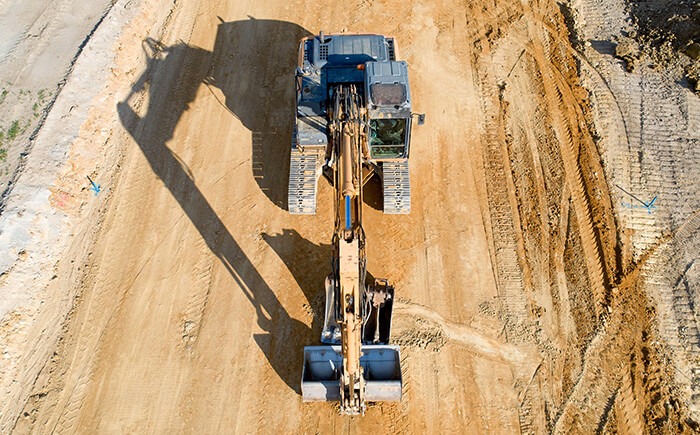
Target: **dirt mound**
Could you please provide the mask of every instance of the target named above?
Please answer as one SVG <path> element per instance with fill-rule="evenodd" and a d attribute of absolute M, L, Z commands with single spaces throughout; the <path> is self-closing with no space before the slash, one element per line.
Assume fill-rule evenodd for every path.
<path fill-rule="evenodd" d="M 651 61 L 680 75 L 684 75 L 690 84 L 696 91 L 700 92 L 700 4 L 696 1 L 662 0 L 633 0 L 628 2 L 630 14 L 636 27 L 636 31 L 632 31 L 628 36 L 637 40 L 641 46 L 640 50 L 649 57 Z"/>
<path fill-rule="evenodd" d="M 433 325 L 423 319 L 414 318 L 414 325 L 408 329 L 400 332 L 394 339 L 395 344 L 403 346 L 437 352 L 444 346 L 447 340 L 445 333 L 439 326 Z"/>

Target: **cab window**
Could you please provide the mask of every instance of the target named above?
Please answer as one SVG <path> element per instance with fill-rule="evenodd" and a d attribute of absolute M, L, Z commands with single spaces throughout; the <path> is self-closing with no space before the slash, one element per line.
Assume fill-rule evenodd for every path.
<path fill-rule="evenodd" d="M 400 158 L 404 157 L 405 152 L 407 119 L 372 119 L 370 122 L 369 141 L 371 158 L 376 159 Z"/>
<path fill-rule="evenodd" d="M 370 146 L 387 146 L 404 145 L 406 136 L 406 119 L 372 119 L 370 122 Z"/>

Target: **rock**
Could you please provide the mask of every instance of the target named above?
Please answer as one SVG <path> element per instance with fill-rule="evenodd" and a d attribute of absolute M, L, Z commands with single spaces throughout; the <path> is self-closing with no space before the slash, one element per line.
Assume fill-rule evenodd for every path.
<path fill-rule="evenodd" d="M 615 55 L 626 62 L 626 67 L 629 72 L 631 72 L 635 69 L 636 65 L 640 58 L 640 52 L 638 43 L 632 38 L 623 36 L 619 37 L 617 45 L 615 49 Z"/>
<path fill-rule="evenodd" d="M 639 48 L 637 42 L 631 38 L 628 37 L 620 36 L 615 51 L 616 56 L 624 59 L 625 57 L 634 56 L 634 57 L 638 56 Z"/>
<path fill-rule="evenodd" d="M 700 44 L 696 43 L 691 43 L 685 48 L 684 53 L 694 60 L 698 60 L 700 57 Z"/>

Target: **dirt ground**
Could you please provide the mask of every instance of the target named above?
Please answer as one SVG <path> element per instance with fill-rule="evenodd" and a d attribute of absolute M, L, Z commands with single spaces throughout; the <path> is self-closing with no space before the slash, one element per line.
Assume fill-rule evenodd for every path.
<path fill-rule="evenodd" d="M 110 10 L 111 2 L 104 0 L 93 1 L 87 4 L 74 0 L 47 0 L 34 2 L 0 1 L 0 61 L 2 65 L 0 76 L 0 209 L 4 208 L 4 203 L 19 175 L 23 164 L 23 156 L 30 152 L 33 140 L 43 125 L 47 115 L 65 83 L 64 78 L 69 74 L 93 30 Z"/>
<path fill-rule="evenodd" d="M 50 207 L 76 221 L 33 313 L 16 309 L 2 317 L 2 348 L 10 364 L 0 375 L 5 400 L 0 417 L 1 433 L 668 433 L 689 432 L 698 427 L 682 393 L 678 392 L 651 301 L 640 278 L 647 256 L 626 238 L 600 142 L 603 130 L 580 76 L 583 58 L 572 38 L 572 12 L 555 2 L 345 0 L 322 3 L 304 0 L 243 2 L 208 0 L 193 2 L 117 1 L 111 9 L 123 15 L 110 21 L 121 25 L 105 85 L 96 90 L 64 171 L 51 183 Z M 365 224 L 369 273 L 390 279 L 396 288 L 393 341 L 402 346 L 403 401 L 371 404 L 364 417 L 340 416 L 334 403 L 303 404 L 299 390 L 303 346 L 319 344 L 324 299 L 323 282 L 331 267 L 332 188 L 321 178 L 316 216 L 292 216 L 285 210 L 294 101 L 293 74 L 299 39 L 319 31 L 393 34 L 398 44 L 398 57 L 409 62 L 414 110 L 426 113 L 427 124 L 413 130 L 411 163 L 412 213 L 406 216 L 383 215 L 377 182 L 366 185 Z M 96 196 L 80 183 L 86 173 L 97 177 L 106 188 Z M 13 280 L 19 268 L 0 274 L 0 288 Z M 29 249 L 16 252 L 18 257 L 36 255 Z M 100 144 L 86 142 L 99 131 Z"/>

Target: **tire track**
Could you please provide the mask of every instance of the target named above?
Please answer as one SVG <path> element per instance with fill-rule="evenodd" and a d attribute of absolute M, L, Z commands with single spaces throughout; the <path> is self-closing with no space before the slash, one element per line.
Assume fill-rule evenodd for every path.
<path fill-rule="evenodd" d="M 608 317 L 609 297 L 604 282 L 603 267 L 600 255 L 601 248 L 593 230 L 593 220 L 581 171 L 578 161 L 581 145 L 574 145 L 572 127 L 577 125 L 576 120 L 558 117 L 557 107 L 567 107 L 578 103 L 570 95 L 571 89 L 543 62 L 538 63 L 547 76 L 544 80 L 546 99 L 550 108 L 549 113 L 554 114 L 553 127 L 561 146 L 561 151 L 566 179 L 579 228 L 579 235 L 588 271 L 588 277 L 594 297 L 597 317 L 603 321 L 591 343 L 586 350 L 580 375 L 570 394 L 565 400 L 555 424 L 555 432 L 567 431 L 573 427 L 584 428 L 601 427 L 606 421 L 618 383 L 615 377 L 615 361 L 621 356 L 615 349 L 600 357 L 600 350 L 609 348 L 611 338 L 617 336 L 622 326 L 616 319 L 608 327 L 604 326 Z"/>
<path fill-rule="evenodd" d="M 142 272 L 150 263 L 155 253 L 165 240 L 164 238 L 156 243 L 151 253 L 140 267 L 131 282 L 130 286 L 124 290 L 115 303 L 111 302 L 114 296 L 107 292 L 107 286 L 94 284 L 98 291 L 89 300 L 85 308 L 86 318 L 76 336 L 80 338 L 80 343 L 74 351 L 69 366 L 78 368 L 75 372 L 64 384 L 63 389 L 69 393 L 60 397 L 53 411 L 53 415 L 49 420 L 49 425 L 52 433 L 75 433 L 79 415 L 86 396 L 88 385 L 93 378 L 96 369 L 99 365 L 99 344 L 105 342 L 105 335 L 114 319 L 119 317 L 125 301 Z M 180 233 L 174 230 L 183 219 L 179 219 L 173 223 L 171 230 L 165 234 L 169 235 Z M 99 306 L 115 306 L 109 314 L 99 311 Z M 107 223 L 104 228 L 109 228 L 113 224 Z M 52 425 L 51 420 L 56 420 Z"/>
<path fill-rule="evenodd" d="M 481 102 L 484 114 L 482 139 L 483 166 L 489 217 L 485 222 L 487 229 L 492 235 L 494 266 L 498 294 L 504 313 L 505 326 L 503 330 L 507 341 L 511 342 L 536 340 L 536 330 L 531 311 L 532 305 L 529 293 L 532 283 L 532 272 L 528 269 L 516 188 L 506 135 L 506 118 L 507 108 L 503 100 L 503 85 L 499 86 L 491 59 L 492 55 L 489 47 L 482 47 L 481 60 L 473 62 L 475 72 L 481 92 Z M 535 425 L 530 408 L 530 400 L 542 400 L 526 390 L 522 408 L 518 410 L 518 422 L 521 433 L 530 433 Z"/>
<path fill-rule="evenodd" d="M 564 172 L 579 227 L 579 233 L 588 270 L 588 276 L 596 302 L 597 313 L 598 317 L 606 314 L 606 307 L 608 303 L 608 296 L 604 285 L 603 266 L 600 255 L 601 248 L 593 230 L 593 220 L 590 205 L 583 182 L 583 178 L 579 164 L 580 144 L 575 145 L 573 140 L 572 127 L 578 124 L 576 120 L 562 119 L 559 115 L 558 107 L 572 107 L 578 105 L 575 99 L 570 97 L 571 89 L 557 75 L 552 73 L 550 66 L 541 62 L 539 67 L 549 75 L 543 81 L 545 88 L 545 95 L 550 107 L 549 113 L 554 114 L 553 129 L 561 145 L 561 155 L 564 166 Z M 568 94 L 566 99 L 564 92 Z"/>
<path fill-rule="evenodd" d="M 585 133 L 581 139 L 575 141 L 574 137 L 580 137 L 583 113 L 566 78 L 549 60 L 553 46 L 548 44 L 534 44 L 529 50 L 542 74 L 543 91 L 554 135 L 559 143 L 566 184 L 578 225 L 578 232 L 587 270 L 587 275 L 594 298 L 597 317 L 604 321 L 586 350 L 579 376 L 555 419 L 554 431 L 568 431 L 574 428 L 599 428 L 605 425 L 616 393 L 616 382 L 608 368 L 622 355 L 613 351 L 600 358 L 598 352 L 609 347 L 610 338 L 619 330 L 622 324 L 611 324 L 609 328 L 604 327 L 608 313 L 609 297 L 605 284 L 601 242 L 594 231 L 592 210 L 579 161 L 586 140 Z M 539 36 L 547 41 L 549 31 Z M 561 111 L 565 107 L 570 107 L 572 111 Z M 533 25 L 531 32 L 537 32 Z M 564 50 L 563 54 L 568 54 L 569 50 Z"/>
<path fill-rule="evenodd" d="M 519 406 L 518 413 L 518 417 L 520 432 L 521 435 L 533 435 L 538 433 L 537 429 L 533 421 L 532 400 L 530 395 L 526 393 L 524 397 Z"/>
<path fill-rule="evenodd" d="M 21 45 L 25 44 L 31 44 L 35 41 L 29 38 L 39 37 L 55 19 L 55 18 L 52 21 L 50 17 L 55 17 L 55 13 L 57 0 L 55 0 L 47 4 L 45 9 L 37 15 L 35 19 L 29 24 L 20 33 L 6 54 L 0 60 L 3 63 L 7 62 L 18 50 Z M 66 6 L 66 2 L 60 2 L 58 5 L 58 9 L 59 13 L 65 11 Z M 34 28 L 39 28 L 39 33 L 35 34 L 31 33 Z M 18 76 L 16 76 L 10 80 L 13 82 L 17 81 Z M 0 3 L 0 7 L 4 7 L 6 2 Z M 21 13 L 26 13 L 26 11 L 18 11 Z M 31 50 L 26 50 L 26 52 L 31 52 Z M 55 24 L 52 28 L 56 28 Z"/>
<path fill-rule="evenodd" d="M 542 74 L 542 83 L 548 115 L 554 137 L 560 145 L 559 151 L 564 169 L 565 183 L 579 227 L 578 231 L 591 289 L 595 300 L 596 317 L 604 321 L 608 316 L 609 298 L 603 265 L 602 242 L 594 230 L 592 208 L 579 161 L 584 144 L 573 138 L 585 134 L 584 109 L 580 107 L 565 75 L 553 66 L 551 57 L 565 57 L 573 51 L 553 44 L 548 37 L 552 32 L 546 25 L 548 32 L 540 31 L 534 26 L 530 26 L 528 35 L 532 38 L 524 44 L 526 52 L 533 57 Z M 565 401 L 556 421 L 564 425 L 558 427 L 570 427 L 573 421 L 579 419 L 575 427 L 586 428 L 600 427 L 607 421 L 617 389 L 617 381 L 607 382 L 612 374 L 607 372 L 605 362 L 615 362 L 624 352 L 606 354 L 605 360 L 584 358 L 583 367 L 570 395 Z M 612 324 L 610 329 L 599 328 L 587 355 L 593 350 L 607 349 L 610 340 L 615 334 L 608 331 L 618 331 L 623 324 Z M 521 418 L 530 414 L 528 397 L 525 397 L 520 415 L 522 430 L 528 431 L 532 423 Z M 499 138 L 489 131 L 489 123 L 487 122 L 487 141 L 494 144 Z M 522 166 L 531 167 L 536 159 L 531 162 L 521 161 L 517 166 L 520 171 Z M 489 209 L 493 212 L 493 190 L 489 190 Z M 566 106 L 572 108 L 570 116 L 563 110 Z M 488 163 L 493 153 L 489 156 L 485 153 L 484 161 Z M 484 112 L 488 114 L 495 112 L 486 106 Z M 488 82 L 482 74 L 482 88 L 487 89 L 483 83 Z M 580 409 L 586 409 L 586 415 L 582 417 Z M 506 142 L 506 152 L 513 152 Z M 509 157 L 518 161 L 517 153 Z M 500 186 L 508 185 L 499 179 Z M 487 100 L 490 92 L 484 90 Z M 487 170 L 486 179 L 492 178 Z M 510 173 L 510 168 L 505 168 L 506 173 Z M 534 150 L 530 153 L 539 157 Z M 498 220 L 491 213 L 492 220 Z M 498 235 L 493 231 L 495 241 Z M 500 252 L 497 246 L 494 251 Z"/>
<path fill-rule="evenodd" d="M 691 93 L 685 93 L 685 104 L 683 104 L 684 112 L 683 114 L 687 119 L 685 135 L 688 140 L 697 145 L 697 140 L 700 140 L 700 99 Z"/>
<path fill-rule="evenodd" d="M 400 414 L 395 421 L 396 433 L 404 433 L 409 434 L 413 432 L 410 426 L 410 419 L 411 411 L 410 404 L 414 395 L 412 391 L 412 376 L 410 350 L 404 349 L 401 361 L 402 387 L 402 399 L 400 403 Z"/>
<path fill-rule="evenodd" d="M 700 417 L 699 390 L 696 386 L 700 380 L 695 374 L 700 362 L 698 350 L 697 297 L 690 289 L 697 285 L 697 277 L 684 277 L 692 258 L 691 252 L 700 252 L 697 237 L 685 232 L 694 227 L 700 205 L 700 198 L 697 194 L 697 169 L 700 165 L 700 155 L 697 151 L 699 100 L 662 73 L 642 66 L 633 73 L 624 72 L 622 62 L 614 57 L 614 45 L 610 44 L 607 50 L 586 49 L 586 53 L 610 87 L 612 97 L 604 97 L 607 92 L 600 84 L 586 77 L 585 84 L 597 98 L 594 113 L 595 122 L 602 134 L 607 165 L 606 174 L 612 185 L 616 184 L 647 202 L 656 198 L 653 208 L 648 209 L 618 190 L 614 193 L 624 241 L 627 246 L 625 254 L 629 263 L 643 261 L 642 277 L 647 294 L 654 300 L 658 312 L 657 326 L 659 334 L 668 345 L 672 364 L 676 367 L 675 380 L 681 386 L 683 401 L 689 404 L 696 420 Z M 629 24 L 616 29 L 617 23 L 630 23 L 623 1 L 614 0 L 602 9 L 598 0 L 583 0 L 575 4 L 575 8 L 584 19 L 579 25 L 582 38 L 598 41 L 612 41 L 624 31 L 630 30 Z M 621 142 L 612 122 L 607 121 L 612 98 L 616 100 L 627 128 L 627 142 Z M 670 241 L 663 241 L 663 235 L 675 232 Z"/>
<path fill-rule="evenodd" d="M 622 378 L 622 382 L 615 401 L 618 405 L 617 414 L 618 428 L 622 434 L 629 434 L 631 435 L 644 433 L 644 425 L 641 418 L 641 415 L 634 393 L 631 375 L 629 367 L 625 369 Z"/>
<path fill-rule="evenodd" d="M 696 296 L 691 292 L 684 274 L 697 262 L 697 252 L 700 252 L 700 213 L 697 213 L 683 225 L 670 240 L 660 245 L 646 261 L 642 269 L 642 278 L 648 291 L 656 305 L 659 319 L 658 326 L 660 334 L 665 340 L 669 348 L 677 374 L 676 381 L 685 392 L 692 412 L 700 414 L 700 327 L 695 313 L 697 304 Z"/>
<path fill-rule="evenodd" d="M 484 68 L 480 68 L 477 73 L 480 81 L 484 114 L 483 157 L 489 214 L 494 247 L 497 285 L 500 301 L 506 312 L 508 322 L 522 330 L 529 321 L 529 302 L 526 296 L 523 271 L 520 265 L 518 241 L 522 239 L 518 234 L 519 230 L 514 221 L 517 211 L 513 210 L 510 197 L 515 193 L 509 191 L 513 183 L 508 180 L 511 172 L 508 166 L 507 152 L 503 133 L 499 92 L 496 82 Z"/>
<path fill-rule="evenodd" d="M 629 371 L 629 356 L 633 348 L 641 339 L 643 326 L 646 321 L 646 306 L 639 303 L 639 298 L 644 296 L 637 281 L 639 274 L 643 280 L 645 268 L 649 267 L 648 262 L 653 256 L 638 268 L 642 274 L 630 273 L 613 295 L 611 314 L 599 329 L 596 335 L 588 347 L 584 356 L 581 374 L 555 422 L 554 433 L 568 433 L 574 428 L 581 430 L 592 427 L 604 427 L 609 414 L 611 405 L 619 394 L 622 398 L 622 406 L 628 408 L 630 427 L 634 428 L 636 424 L 635 419 L 640 413 L 633 408 L 634 395 L 623 397 L 626 393 L 624 374 L 625 370 Z M 679 236 L 682 237 L 700 233 L 700 213 L 697 222 L 691 222 Z M 694 248 L 700 249 L 700 240 Z M 691 369 L 688 374 L 694 373 Z"/>

